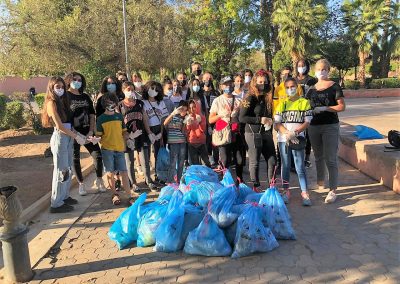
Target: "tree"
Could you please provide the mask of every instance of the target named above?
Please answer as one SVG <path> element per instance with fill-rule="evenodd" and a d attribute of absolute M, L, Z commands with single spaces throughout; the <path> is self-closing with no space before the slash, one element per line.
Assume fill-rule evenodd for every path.
<path fill-rule="evenodd" d="M 382 0 L 347 0 L 343 5 L 342 9 L 345 14 L 345 22 L 349 30 L 349 33 L 352 34 L 358 46 L 358 53 L 360 64 L 358 78 L 362 87 L 365 87 L 365 71 L 366 57 L 370 54 L 372 46 L 378 42 L 379 32 L 382 28 L 383 20 L 381 16 L 388 12 L 388 8 Z"/>
<path fill-rule="evenodd" d="M 307 48 L 315 39 L 315 35 L 314 31 L 318 28 L 325 19 L 327 15 L 327 10 L 323 5 L 319 4 L 315 5 L 312 0 L 280 0 L 275 2 L 275 10 L 272 15 L 272 19 L 273 23 L 279 26 L 278 38 L 284 51 L 290 55 L 294 66 L 299 59 L 305 56 Z"/>
<path fill-rule="evenodd" d="M 272 60 L 272 63 L 274 67 L 274 70 L 277 71 L 281 70 L 282 68 L 286 66 L 290 66 L 292 63 L 292 61 L 290 55 L 283 50 L 279 50 L 274 56 Z"/>

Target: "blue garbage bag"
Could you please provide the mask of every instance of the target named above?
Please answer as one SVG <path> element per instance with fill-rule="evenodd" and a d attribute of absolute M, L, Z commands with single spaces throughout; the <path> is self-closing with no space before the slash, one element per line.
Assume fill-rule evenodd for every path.
<path fill-rule="evenodd" d="M 188 254 L 208 256 L 226 256 L 231 254 L 232 249 L 226 239 L 223 231 L 219 228 L 217 224 L 208 213 L 203 219 L 200 224 L 197 228 L 190 232 L 186 240 L 184 248 L 184 252 Z"/>
<path fill-rule="evenodd" d="M 138 231 L 137 246 L 142 247 L 149 246 L 155 244 L 155 233 L 162 220 L 165 216 L 167 212 L 168 206 L 168 201 L 162 200 L 154 202 L 150 205 L 144 206 L 140 209 L 141 218 L 138 227 Z"/>
<path fill-rule="evenodd" d="M 179 240 L 182 232 L 184 221 L 185 210 L 182 201 L 182 193 L 178 190 L 176 190 L 173 195 L 169 203 L 166 216 L 162 220 L 155 233 L 155 237 L 156 241 L 155 250 L 157 251 L 170 252 L 174 252 L 180 249 L 179 245 Z"/>
<path fill-rule="evenodd" d="M 241 204 L 245 202 L 247 196 L 254 193 L 254 192 L 250 187 L 243 183 L 240 183 L 238 187 L 238 195 L 236 199 L 234 204 Z"/>
<path fill-rule="evenodd" d="M 221 185 L 222 184 L 226 187 L 230 186 L 235 185 L 235 182 L 230 171 L 229 170 L 225 170 L 223 177 L 221 181 Z"/>
<path fill-rule="evenodd" d="M 158 197 L 157 200 L 165 199 L 166 200 L 170 200 L 175 190 L 179 188 L 179 185 L 177 184 L 168 184 L 168 185 L 162 188 Z"/>
<path fill-rule="evenodd" d="M 242 215 L 239 216 L 237 223 L 237 227 L 235 239 L 235 243 L 234 250 L 232 254 L 232 258 L 237 258 L 242 257 L 258 252 L 266 252 L 270 251 L 279 246 L 278 242 L 269 228 L 264 226 L 261 220 L 261 212 L 257 206 L 251 206 L 245 210 Z"/>
<path fill-rule="evenodd" d="M 278 239 L 291 240 L 295 240 L 296 236 L 291 222 L 291 218 L 286 206 L 279 192 L 276 187 L 271 187 L 265 192 L 263 196 L 260 200 L 259 204 L 264 207 L 263 214 L 263 218 L 266 222 L 276 238 Z"/>
<path fill-rule="evenodd" d="M 168 149 L 164 147 L 162 147 L 161 149 L 160 147 L 157 157 L 156 166 L 156 170 L 157 176 L 160 180 L 164 181 L 168 181 L 169 179 L 170 158 L 170 155 Z"/>
<path fill-rule="evenodd" d="M 360 139 L 380 139 L 384 138 L 384 136 L 374 129 L 363 125 L 356 125 L 355 127 L 356 131 L 352 133 L 356 136 Z"/>
<path fill-rule="evenodd" d="M 234 204 L 231 209 L 231 210 L 232 213 L 236 213 L 239 217 L 245 210 L 245 209 L 249 207 L 250 205 L 251 207 L 251 203 L 246 203 L 244 204 Z"/>
<path fill-rule="evenodd" d="M 263 193 L 251 193 L 246 196 L 244 204 L 245 203 L 258 203 L 263 195 Z"/>
<path fill-rule="evenodd" d="M 191 190 L 186 192 L 183 198 L 184 202 L 187 203 L 198 204 L 203 207 L 207 207 L 212 195 L 214 195 L 215 192 L 224 188 L 224 186 L 219 183 L 209 182 L 205 181 L 203 182 L 197 183 L 193 183 L 191 186 Z"/>
<path fill-rule="evenodd" d="M 198 227 L 204 217 L 205 213 L 205 212 L 203 208 L 199 206 L 195 206 L 191 204 L 185 204 L 184 207 L 185 210 L 183 227 L 182 230 L 179 241 L 179 250 L 183 249 L 186 240 L 188 236 L 191 231 Z"/>
<path fill-rule="evenodd" d="M 235 239 L 237 227 L 237 222 L 236 220 L 233 224 L 224 229 L 224 233 L 227 240 L 229 244 L 230 244 L 233 248 Z"/>
<path fill-rule="evenodd" d="M 218 183 L 219 181 L 217 173 L 216 173 L 211 169 L 206 166 L 202 165 L 192 165 L 187 168 L 185 174 L 185 179 L 184 177 L 185 182 L 187 185 L 193 182 L 194 181 L 203 182 L 201 181 L 206 181 Z"/>
<path fill-rule="evenodd" d="M 143 192 L 138 198 L 132 205 L 122 212 L 120 216 L 117 219 L 112 225 L 109 230 L 108 235 L 112 241 L 116 242 L 119 249 L 123 249 L 124 248 L 132 243 L 137 240 L 138 235 L 137 234 L 137 230 L 139 219 L 139 209 L 140 205 L 144 203 L 147 196 L 147 194 Z"/>
<path fill-rule="evenodd" d="M 235 185 L 231 185 L 215 192 L 215 193 L 210 202 L 210 206 L 209 213 L 219 226 L 222 228 L 228 227 L 230 225 L 237 219 L 239 215 L 231 211 L 232 206 L 236 198 L 236 189 Z"/>

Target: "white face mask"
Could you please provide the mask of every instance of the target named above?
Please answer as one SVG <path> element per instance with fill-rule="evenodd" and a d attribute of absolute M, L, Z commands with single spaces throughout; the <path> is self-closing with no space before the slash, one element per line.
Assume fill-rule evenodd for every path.
<path fill-rule="evenodd" d="M 135 82 L 133 83 L 136 88 L 140 88 L 142 86 L 142 82 Z"/>
<path fill-rule="evenodd" d="M 130 91 L 126 91 L 128 92 L 124 92 L 125 98 L 130 99 L 131 98 L 135 98 L 135 96 L 134 92 Z"/>
<path fill-rule="evenodd" d="M 245 80 L 244 81 L 245 83 L 249 83 L 251 80 L 252 79 L 251 76 L 245 76 Z"/>
<path fill-rule="evenodd" d="M 64 95 L 64 89 L 60 88 L 62 89 L 54 89 L 55 94 L 60 97 Z"/>
<path fill-rule="evenodd" d="M 148 93 L 150 97 L 154 97 L 153 98 L 157 96 L 158 94 L 158 92 L 152 89 L 149 89 Z"/>
<path fill-rule="evenodd" d="M 322 71 L 316 71 L 315 74 L 318 79 L 327 79 L 328 77 L 329 72 L 325 70 L 320 70 Z"/>
<path fill-rule="evenodd" d="M 307 72 L 307 67 L 298 67 L 297 69 L 299 74 L 305 74 L 306 70 Z"/>
<path fill-rule="evenodd" d="M 296 88 L 294 87 L 290 87 L 292 88 L 287 88 L 286 90 L 286 94 L 290 97 L 292 97 L 296 95 Z"/>

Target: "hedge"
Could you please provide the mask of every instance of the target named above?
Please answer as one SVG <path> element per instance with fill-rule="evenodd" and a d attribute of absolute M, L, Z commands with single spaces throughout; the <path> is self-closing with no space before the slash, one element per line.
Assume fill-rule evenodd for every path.
<path fill-rule="evenodd" d="M 34 100 L 35 98 L 35 101 L 38 106 L 38 107 L 40 110 L 44 108 L 43 107 L 46 95 L 45 93 L 40 93 L 36 95 L 35 94 Z"/>
<path fill-rule="evenodd" d="M 373 89 L 392 88 L 400 88 L 400 79 L 398 78 L 383 78 L 381 79 L 372 79 L 368 86 L 368 88 Z"/>
<path fill-rule="evenodd" d="M 359 81 L 349 80 L 345 80 L 344 83 L 346 89 L 350 89 L 355 90 L 359 89 L 361 84 L 360 83 Z"/>
<path fill-rule="evenodd" d="M 4 94 L 0 93 L 0 125 L 2 125 L 3 118 L 5 114 L 6 110 L 7 97 Z"/>
<path fill-rule="evenodd" d="M 5 113 L 1 122 L 1 127 L 8 129 L 16 129 L 20 128 L 26 124 L 26 120 L 23 114 L 24 114 L 24 106 L 22 102 L 17 101 L 14 101 L 6 103 L 6 106 Z"/>

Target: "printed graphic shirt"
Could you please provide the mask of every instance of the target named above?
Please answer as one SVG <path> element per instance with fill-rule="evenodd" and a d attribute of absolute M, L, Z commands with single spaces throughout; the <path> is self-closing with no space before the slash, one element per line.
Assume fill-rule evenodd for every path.
<path fill-rule="evenodd" d="M 121 152 L 125 152 L 125 142 L 123 137 L 123 133 L 127 131 L 123 116 L 119 113 L 115 113 L 111 115 L 108 115 L 104 113 L 98 117 L 96 126 L 97 126 L 96 136 L 101 136 L 101 140 L 100 142 L 102 149 Z"/>
<path fill-rule="evenodd" d="M 154 126 L 161 125 L 163 120 L 169 115 L 169 113 L 164 101 L 157 102 L 157 101 L 153 102 L 147 101 L 149 100 L 144 100 L 144 109 L 149 119 L 149 125 L 150 127 Z"/>
<path fill-rule="evenodd" d="M 77 131 L 84 135 L 88 133 L 90 129 L 90 115 L 94 115 L 95 113 L 92 100 L 88 95 L 84 93 L 85 94 L 76 95 L 70 92 L 67 92 L 70 102 L 70 107 L 72 123 L 73 128 Z"/>
<path fill-rule="evenodd" d="M 290 131 L 295 131 L 299 127 L 305 122 L 311 122 L 312 116 L 312 112 L 311 107 L 309 101 L 303 98 L 300 98 L 295 101 L 291 101 L 287 99 L 281 102 L 277 107 L 275 117 L 275 123 L 282 123 L 284 127 Z M 278 142 L 286 142 L 286 137 L 278 131 Z M 303 131 L 299 135 L 304 137 L 305 135 Z"/>
<path fill-rule="evenodd" d="M 118 107 L 119 111 L 123 116 L 126 127 L 129 133 L 135 132 L 137 130 L 141 130 L 145 133 L 143 118 L 143 111 L 144 103 L 139 100 L 135 100 L 135 103 L 131 105 L 128 104 L 123 101 L 119 103 Z M 134 139 L 135 143 L 135 149 L 139 149 L 143 146 L 144 138 L 144 134 Z"/>

